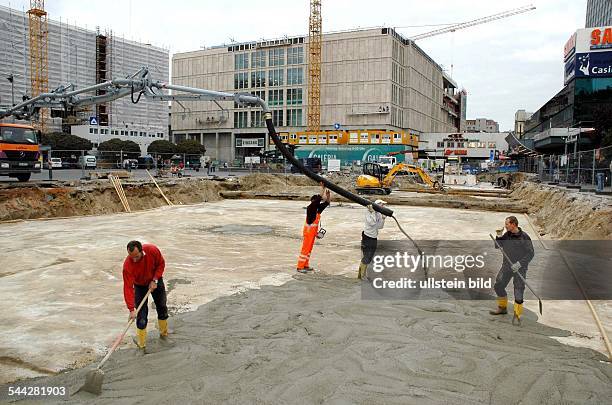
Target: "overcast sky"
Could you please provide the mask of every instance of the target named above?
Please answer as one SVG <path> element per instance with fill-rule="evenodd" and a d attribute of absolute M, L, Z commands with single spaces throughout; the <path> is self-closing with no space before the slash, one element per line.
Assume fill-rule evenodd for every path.
<path fill-rule="evenodd" d="M 563 87 L 563 46 L 574 30 L 584 27 L 586 0 L 493 1 L 489 0 L 378 0 L 322 0 L 323 32 L 384 25 L 393 27 L 422 26 L 396 29 L 404 35 L 409 36 L 439 28 L 424 25 L 459 23 L 533 3 L 538 9 L 523 14 L 419 41 L 419 45 L 438 63 L 449 71 L 452 63 L 454 80 L 468 91 L 467 118 L 491 118 L 498 121 L 502 130 L 513 129 L 516 109 L 536 110 Z M 226 43 L 278 38 L 287 35 L 308 35 L 309 0 L 218 1 L 200 0 L 115 0 L 95 1 L 69 0 L 46 0 L 46 6 L 49 18 L 93 29 L 99 25 L 102 30 L 111 29 L 117 35 L 167 48 L 173 53 Z M 0 4 L 21 10 L 30 7 L 27 0 L 0 0 Z"/>

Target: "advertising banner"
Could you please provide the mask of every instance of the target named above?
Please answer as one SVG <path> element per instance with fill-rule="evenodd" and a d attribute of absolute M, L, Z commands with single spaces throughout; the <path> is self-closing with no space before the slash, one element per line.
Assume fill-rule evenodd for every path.
<path fill-rule="evenodd" d="M 580 53 L 576 54 L 576 62 L 575 75 L 577 78 L 584 77 L 612 77 L 612 50 L 609 52 L 600 52 Z"/>

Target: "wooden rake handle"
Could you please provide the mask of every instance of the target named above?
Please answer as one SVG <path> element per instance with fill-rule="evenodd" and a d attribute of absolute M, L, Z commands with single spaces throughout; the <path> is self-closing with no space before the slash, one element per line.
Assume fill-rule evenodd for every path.
<path fill-rule="evenodd" d="M 129 320 L 127 325 L 121 334 L 115 341 L 108 352 L 102 360 L 97 367 L 97 369 L 101 369 L 101 368 L 110 357 L 119 345 L 122 340 L 132 324 L 133 324 L 135 318 Z M 150 288 L 136 309 L 136 313 L 137 315 L 143 305 L 147 300 L 152 291 Z"/>

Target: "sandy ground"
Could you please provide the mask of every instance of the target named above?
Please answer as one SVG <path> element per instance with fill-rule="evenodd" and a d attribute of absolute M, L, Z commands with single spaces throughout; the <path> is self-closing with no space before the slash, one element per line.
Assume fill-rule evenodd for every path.
<path fill-rule="evenodd" d="M 612 369 L 597 352 L 561 345 L 547 336 L 565 333 L 531 322 L 529 327 L 515 328 L 505 319 L 482 317 L 486 303 L 411 301 L 365 301 L 360 299 L 360 287 L 356 280 L 335 276 L 301 276 L 279 287 L 269 287 L 221 298 L 192 312 L 174 319 L 173 344 L 165 345 L 150 341 L 151 353 L 141 358 L 134 349 L 124 351 L 112 359 L 107 367 L 103 393 L 99 398 L 84 392 L 73 393 L 69 403 L 246 403 L 341 404 L 348 403 L 423 404 L 436 403 L 505 404 L 513 403 L 564 404 L 605 404 L 612 394 Z M 73 392 L 82 384 L 86 370 L 81 369 L 41 381 L 47 385 L 66 386 Z"/>
<path fill-rule="evenodd" d="M 568 303 L 578 311 L 542 319 L 551 325 L 577 331 L 572 334 L 535 324 L 536 314 L 528 313 L 529 327 L 516 330 L 509 327 L 510 318 L 498 321 L 484 315 L 491 302 L 443 302 L 425 310 L 422 302 L 368 302 L 358 299 L 358 284 L 344 278 L 289 281 L 294 274 L 303 217 L 303 202 L 260 200 L 231 200 L 192 206 L 170 207 L 139 213 L 2 224 L 0 230 L 1 249 L 8 254 L 0 256 L 0 294 L 8 305 L 0 338 L 0 383 L 82 365 L 103 354 L 127 318 L 121 290 L 121 269 L 126 241 L 136 238 L 160 245 L 168 262 L 166 278 L 172 314 L 198 309 L 170 319 L 176 345 L 171 348 L 158 346 L 151 327 L 153 354 L 137 359 L 135 350 L 122 350 L 113 357 L 107 372 L 108 403 L 130 396 L 126 402 L 142 399 L 177 400 L 184 394 L 242 403 L 253 397 L 263 402 L 302 397 L 305 402 L 354 402 L 378 393 L 383 402 L 421 399 L 425 402 L 462 401 L 506 403 L 519 394 L 540 402 L 558 403 L 558 398 L 578 403 L 597 402 L 610 394 L 610 365 L 598 353 L 559 344 L 547 337 L 604 350 L 584 302 Z M 396 207 L 397 216 L 410 234 L 421 239 L 481 239 L 500 225 L 508 214 L 419 207 Z M 343 203 L 326 210 L 322 223 L 330 232 L 315 248 L 313 265 L 328 275 L 354 275 L 359 257 L 359 237 L 363 208 Z M 71 387 L 82 379 L 83 369 L 43 381 L 64 382 Z M 381 232 L 381 238 L 400 239 L 404 238 L 391 223 Z M 302 330 L 301 321 L 312 320 L 314 335 Z M 611 319 L 608 305 L 600 315 L 608 327 Z M 161 377 L 141 378 L 143 368 Z M 522 391 L 507 382 L 519 380 Z M 147 388 L 135 393 L 133 383 Z M 268 285 L 277 287 L 250 291 Z M 494 384 L 503 375 L 504 384 Z M 535 310 L 534 302 L 525 307 Z M 525 220 L 524 227 L 533 232 Z"/>

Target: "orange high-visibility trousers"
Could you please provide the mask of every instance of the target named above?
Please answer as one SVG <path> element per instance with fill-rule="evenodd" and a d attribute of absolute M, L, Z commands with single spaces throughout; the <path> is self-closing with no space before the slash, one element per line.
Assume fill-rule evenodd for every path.
<path fill-rule="evenodd" d="M 318 232 L 318 226 L 320 218 L 320 214 L 318 212 L 315 221 L 311 224 L 305 223 L 303 229 L 303 241 L 300 254 L 298 258 L 297 269 L 300 270 L 309 267 L 309 263 L 310 257 L 314 244 L 316 236 Z"/>

